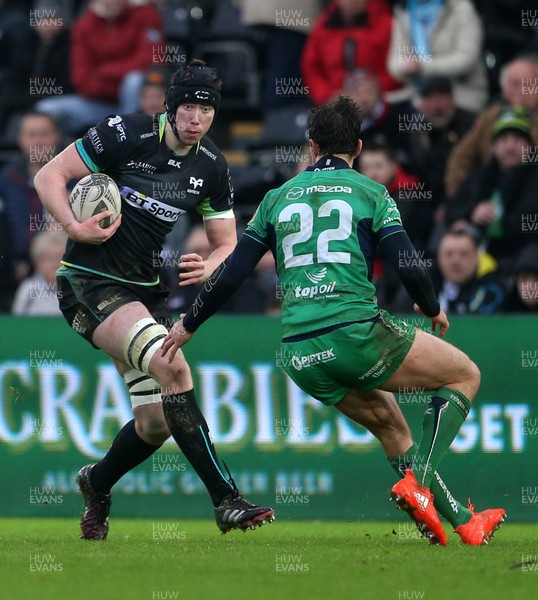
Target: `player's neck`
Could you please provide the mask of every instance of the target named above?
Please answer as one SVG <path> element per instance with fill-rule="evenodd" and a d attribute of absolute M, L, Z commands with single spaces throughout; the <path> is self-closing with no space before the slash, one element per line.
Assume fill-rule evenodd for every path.
<path fill-rule="evenodd" d="M 177 155 L 184 156 L 188 154 L 192 147 L 191 145 L 186 145 L 181 142 L 170 132 L 170 136 L 166 135 L 166 142 L 169 148 Z"/>
<path fill-rule="evenodd" d="M 350 168 L 352 168 L 354 157 L 348 154 L 332 154 L 331 156 L 338 158 L 339 158 L 344 161 L 348 164 Z M 329 156 L 325 153 L 321 153 L 323 154 L 316 155 L 314 160 L 314 164 L 318 162 L 319 160 L 325 156 Z"/>

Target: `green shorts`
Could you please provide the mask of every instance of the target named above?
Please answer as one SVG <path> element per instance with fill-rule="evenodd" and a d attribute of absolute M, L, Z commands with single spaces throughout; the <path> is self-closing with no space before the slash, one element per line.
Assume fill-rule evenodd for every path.
<path fill-rule="evenodd" d="M 403 362 L 411 347 L 416 333 L 416 328 L 382 310 L 374 320 L 349 324 L 320 335 L 297 341 L 282 341 L 280 363 L 293 381 L 304 391 L 329 406 L 339 403 L 351 388 L 358 388 L 365 391 L 370 391 L 378 387 L 391 377 Z"/>

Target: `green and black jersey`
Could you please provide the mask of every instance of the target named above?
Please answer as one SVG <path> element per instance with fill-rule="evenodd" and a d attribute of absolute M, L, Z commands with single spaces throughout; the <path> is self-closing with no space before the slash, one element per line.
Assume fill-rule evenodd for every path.
<path fill-rule="evenodd" d="M 378 244 L 385 238 L 403 230 L 399 210 L 385 187 L 350 169 L 345 161 L 334 157 L 327 157 L 279 188 L 267 194 L 244 233 L 267 246 L 274 254 L 280 285 L 283 334 L 284 338 L 322 329 L 340 323 L 372 319 L 379 313 L 372 276 L 374 254 Z"/>
<path fill-rule="evenodd" d="M 142 285 L 153 285 L 158 282 L 159 258 L 166 237 L 180 216 L 187 211 L 196 210 L 205 218 L 233 218 L 233 194 L 226 160 L 213 142 L 205 137 L 184 156 L 177 155 L 164 143 L 165 114 L 151 115 L 113 115 L 101 121 L 74 144 L 82 160 L 92 172 L 104 172 L 117 183 L 122 199 L 122 223 L 114 235 L 102 245 L 89 245 L 69 241 L 63 261 L 65 265 L 124 281 Z"/>

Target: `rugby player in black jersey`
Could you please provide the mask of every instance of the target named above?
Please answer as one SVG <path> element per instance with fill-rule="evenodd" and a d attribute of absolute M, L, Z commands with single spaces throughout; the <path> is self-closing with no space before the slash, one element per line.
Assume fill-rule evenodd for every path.
<path fill-rule="evenodd" d="M 167 288 L 159 282 L 159 257 L 167 234 L 181 215 L 191 209 L 201 213 L 212 252 L 207 261 L 195 253 L 180 256 L 181 286 L 205 281 L 237 244 L 232 192 L 226 159 L 206 136 L 219 106 L 221 83 L 216 73 L 196 59 L 175 73 L 166 95 L 166 113 L 154 115 L 111 115 L 93 127 L 44 168 L 35 179 L 36 188 L 45 207 L 63 227 L 70 237 L 58 276 L 60 307 L 70 326 L 93 345 L 109 355 L 128 386 L 135 417 L 120 430 L 106 456 L 99 463 L 82 467 L 77 478 L 86 505 L 81 522 L 82 538 L 101 541 L 107 537 L 112 486 L 127 472 L 149 458 L 171 434 L 209 491 L 215 510 L 217 524 L 221 532 L 258 526 L 274 519 L 273 508 L 253 505 L 241 497 L 230 475 L 223 474 L 206 422 L 196 402 L 189 366 L 180 351 L 170 365 L 159 351 L 173 321 L 165 302 Z M 109 210 L 79 224 L 69 206 L 66 183 L 94 172 L 104 172 L 114 179 L 122 193 L 122 215 L 105 230 L 98 222 L 112 214 Z"/>

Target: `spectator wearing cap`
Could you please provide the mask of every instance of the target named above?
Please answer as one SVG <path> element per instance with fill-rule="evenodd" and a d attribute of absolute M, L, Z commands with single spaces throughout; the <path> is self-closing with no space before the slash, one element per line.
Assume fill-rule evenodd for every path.
<path fill-rule="evenodd" d="M 406 85 L 408 97 L 412 96 L 415 89 L 421 78 L 436 75 L 449 77 L 452 82 L 457 105 L 472 111 L 479 111 L 485 104 L 488 97 L 488 83 L 482 58 L 483 26 L 479 16 L 471 0 L 407 0 L 404 6 L 394 6 L 394 17 L 388 61 L 388 70 L 394 78 Z"/>
<path fill-rule="evenodd" d="M 533 55 L 515 59 L 501 68 L 500 75 L 501 98 L 480 113 L 469 131 L 454 148 L 449 157 L 445 175 L 445 188 L 448 196 L 454 195 L 469 173 L 475 166 L 488 164 L 491 158 L 493 143 L 493 126 L 502 111 L 511 107 L 521 107 L 528 111 L 531 121 L 531 133 L 534 145 L 538 145 L 538 56 Z"/>
<path fill-rule="evenodd" d="M 475 168 L 461 187 L 457 194 L 447 201 L 446 222 L 448 226 L 461 221 L 466 222 L 477 228 L 481 235 L 485 249 L 499 262 L 500 269 L 508 271 L 515 255 L 528 243 L 532 232 L 523 225 L 538 212 L 538 170 L 532 159 L 534 158 L 531 134 L 531 124 L 527 113 L 522 109 L 506 109 L 499 117 L 492 127 L 493 141 L 492 159 L 487 165 Z"/>
<path fill-rule="evenodd" d="M 516 259 L 514 264 L 512 285 L 504 307 L 504 312 L 538 312 L 538 243 L 535 242 L 528 245 L 523 249 Z"/>

